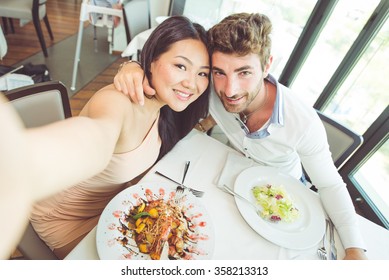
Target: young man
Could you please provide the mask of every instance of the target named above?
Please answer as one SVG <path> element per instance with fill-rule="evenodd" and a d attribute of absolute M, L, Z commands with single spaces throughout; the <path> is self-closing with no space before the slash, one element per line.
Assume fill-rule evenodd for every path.
<path fill-rule="evenodd" d="M 291 90 L 280 84 L 269 72 L 272 62 L 270 33 L 273 28 L 269 19 L 266 15 L 241 13 L 227 17 L 208 31 L 212 60 L 212 69 L 214 89 L 210 98 L 210 116 L 197 125 L 198 129 L 205 132 L 217 123 L 226 135 L 233 146 L 247 157 L 251 158 L 262 165 L 278 167 L 296 178 L 304 180 L 302 165 L 313 183 L 318 189 L 324 208 L 334 223 L 346 250 L 345 259 L 366 259 L 363 240 L 360 234 L 356 214 L 346 186 L 333 163 L 327 142 L 325 130 L 315 110 L 305 105 Z M 129 92 L 132 99 L 143 100 L 142 83 L 143 72 L 135 63 L 131 63 L 118 73 L 115 79 L 115 86 L 124 93 Z M 145 93 L 150 95 L 155 94 L 145 80 Z"/>

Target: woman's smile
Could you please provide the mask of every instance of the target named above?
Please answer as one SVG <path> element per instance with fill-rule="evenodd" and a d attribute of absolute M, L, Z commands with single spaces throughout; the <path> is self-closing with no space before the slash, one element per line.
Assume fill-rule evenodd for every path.
<path fill-rule="evenodd" d="M 186 92 L 175 89 L 172 91 L 174 91 L 178 99 L 184 101 L 188 101 L 193 94 L 191 93 Z"/>

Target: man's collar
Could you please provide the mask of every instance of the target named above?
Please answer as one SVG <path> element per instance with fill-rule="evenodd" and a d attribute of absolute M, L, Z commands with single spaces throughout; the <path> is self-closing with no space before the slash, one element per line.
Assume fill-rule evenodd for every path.
<path fill-rule="evenodd" d="M 267 80 L 271 83 L 276 86 L 276 97 L 274 105 L 272 114 L 270 120 L 270 124 L 274 124 L 276 125 L 283 126 L 284 124 L 284 102 L 283 93 L 280 88 L 280 85 L 276 79 L 270 74 L 268 74 Z"/>
<path fill-rule="evenodd" d="M 265 127 L 257 131 L 250 133 L 249 133 L 247 128 L 245 128 L 246 133 L 249 138 L 258 139 L 264 138 L 270 135 L 271 134 L 272 126 L 277 127 L 282 127 L 284 124 L 284 102 L 283 93 L 280 89 L 280 85 L 276 79 L 271 75 L 269 74 L 266 80 L 276 86 L 276 96 L 272 114 L 270 118 Z"/>

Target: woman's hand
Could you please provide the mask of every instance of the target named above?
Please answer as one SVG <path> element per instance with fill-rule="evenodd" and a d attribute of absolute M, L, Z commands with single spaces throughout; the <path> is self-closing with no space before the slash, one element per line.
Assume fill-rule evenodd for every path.
<path fill-rule="evenodd" d="M 123 93 L 128 96 L 134 102 L 144 106 L 144 94 L 151 96 L 155 95 L 155 90 L 149 86 L 148 78 L 144 78 L 144 72 L 138 63 L 134 62 L 128 62 L 123 64 L 114 78 L 114 82 L 115 88 Z"/>

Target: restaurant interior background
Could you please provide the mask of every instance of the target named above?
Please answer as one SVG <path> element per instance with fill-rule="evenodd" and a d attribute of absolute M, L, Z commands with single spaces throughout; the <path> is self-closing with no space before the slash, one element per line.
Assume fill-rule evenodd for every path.
<path fill-rule="evenodd" d="M 289 1 L 267 0 L 150 0 L 150 17 L 149 28 L 157 25 L 155 18 L 172 14 L 183 14 L 208 28 L 229 14 L 236 12 L 259 12 L 268 15 L 273 23 L 273 49 L 274 61 L 271 72 L 277 77 L 281 83 L 292 88 L 297 95 L 310 105 L 363 136 L 364 140 L 363 144 L 341 168 L 340 173 L 346 182 L 355 205 L 361 215 L 384 227 L 389 228 L 389 93 L 389 80 L 385 74 L 386 65 L 389 60 L 388 40 L 389 36 L 389 0 L 301 0 Z M 97 28 L 97 46 L 93 38 L 93 26 L 86 22 L 78 70 L 76 90 L 70 90 L 71 81 L 79 21 L 81 0 L 47 0 L 47 13 L 54 35 L 53 41 L 48 37 L 45 27 L 42 26 L 48 48 L 48 57 L 44 57 L 31 22 L 20 27 L 18 20 L 14 20 L 15 32 L 5 31 L 4 20 L 2 26 L 8 45 L 8 52 L 0 62 L 1 65 L 16 66 L 30 62 L 34 64 L 47 64 L 52 80 L 60 80 L 69 88 L 68 93 L 71 98 L 72 114 L 76 115 L 85 103 L 96 90 L 111 82 L 120 63 L 127 59 L 120 56 L 127 43 L 123 23 L 114 30 L 113 53 L 109 52 L 106 28 Z M 146 18 L 148 11 L 142 11 Z M 218 137 L 216 130 L 213 137 Z"/>

